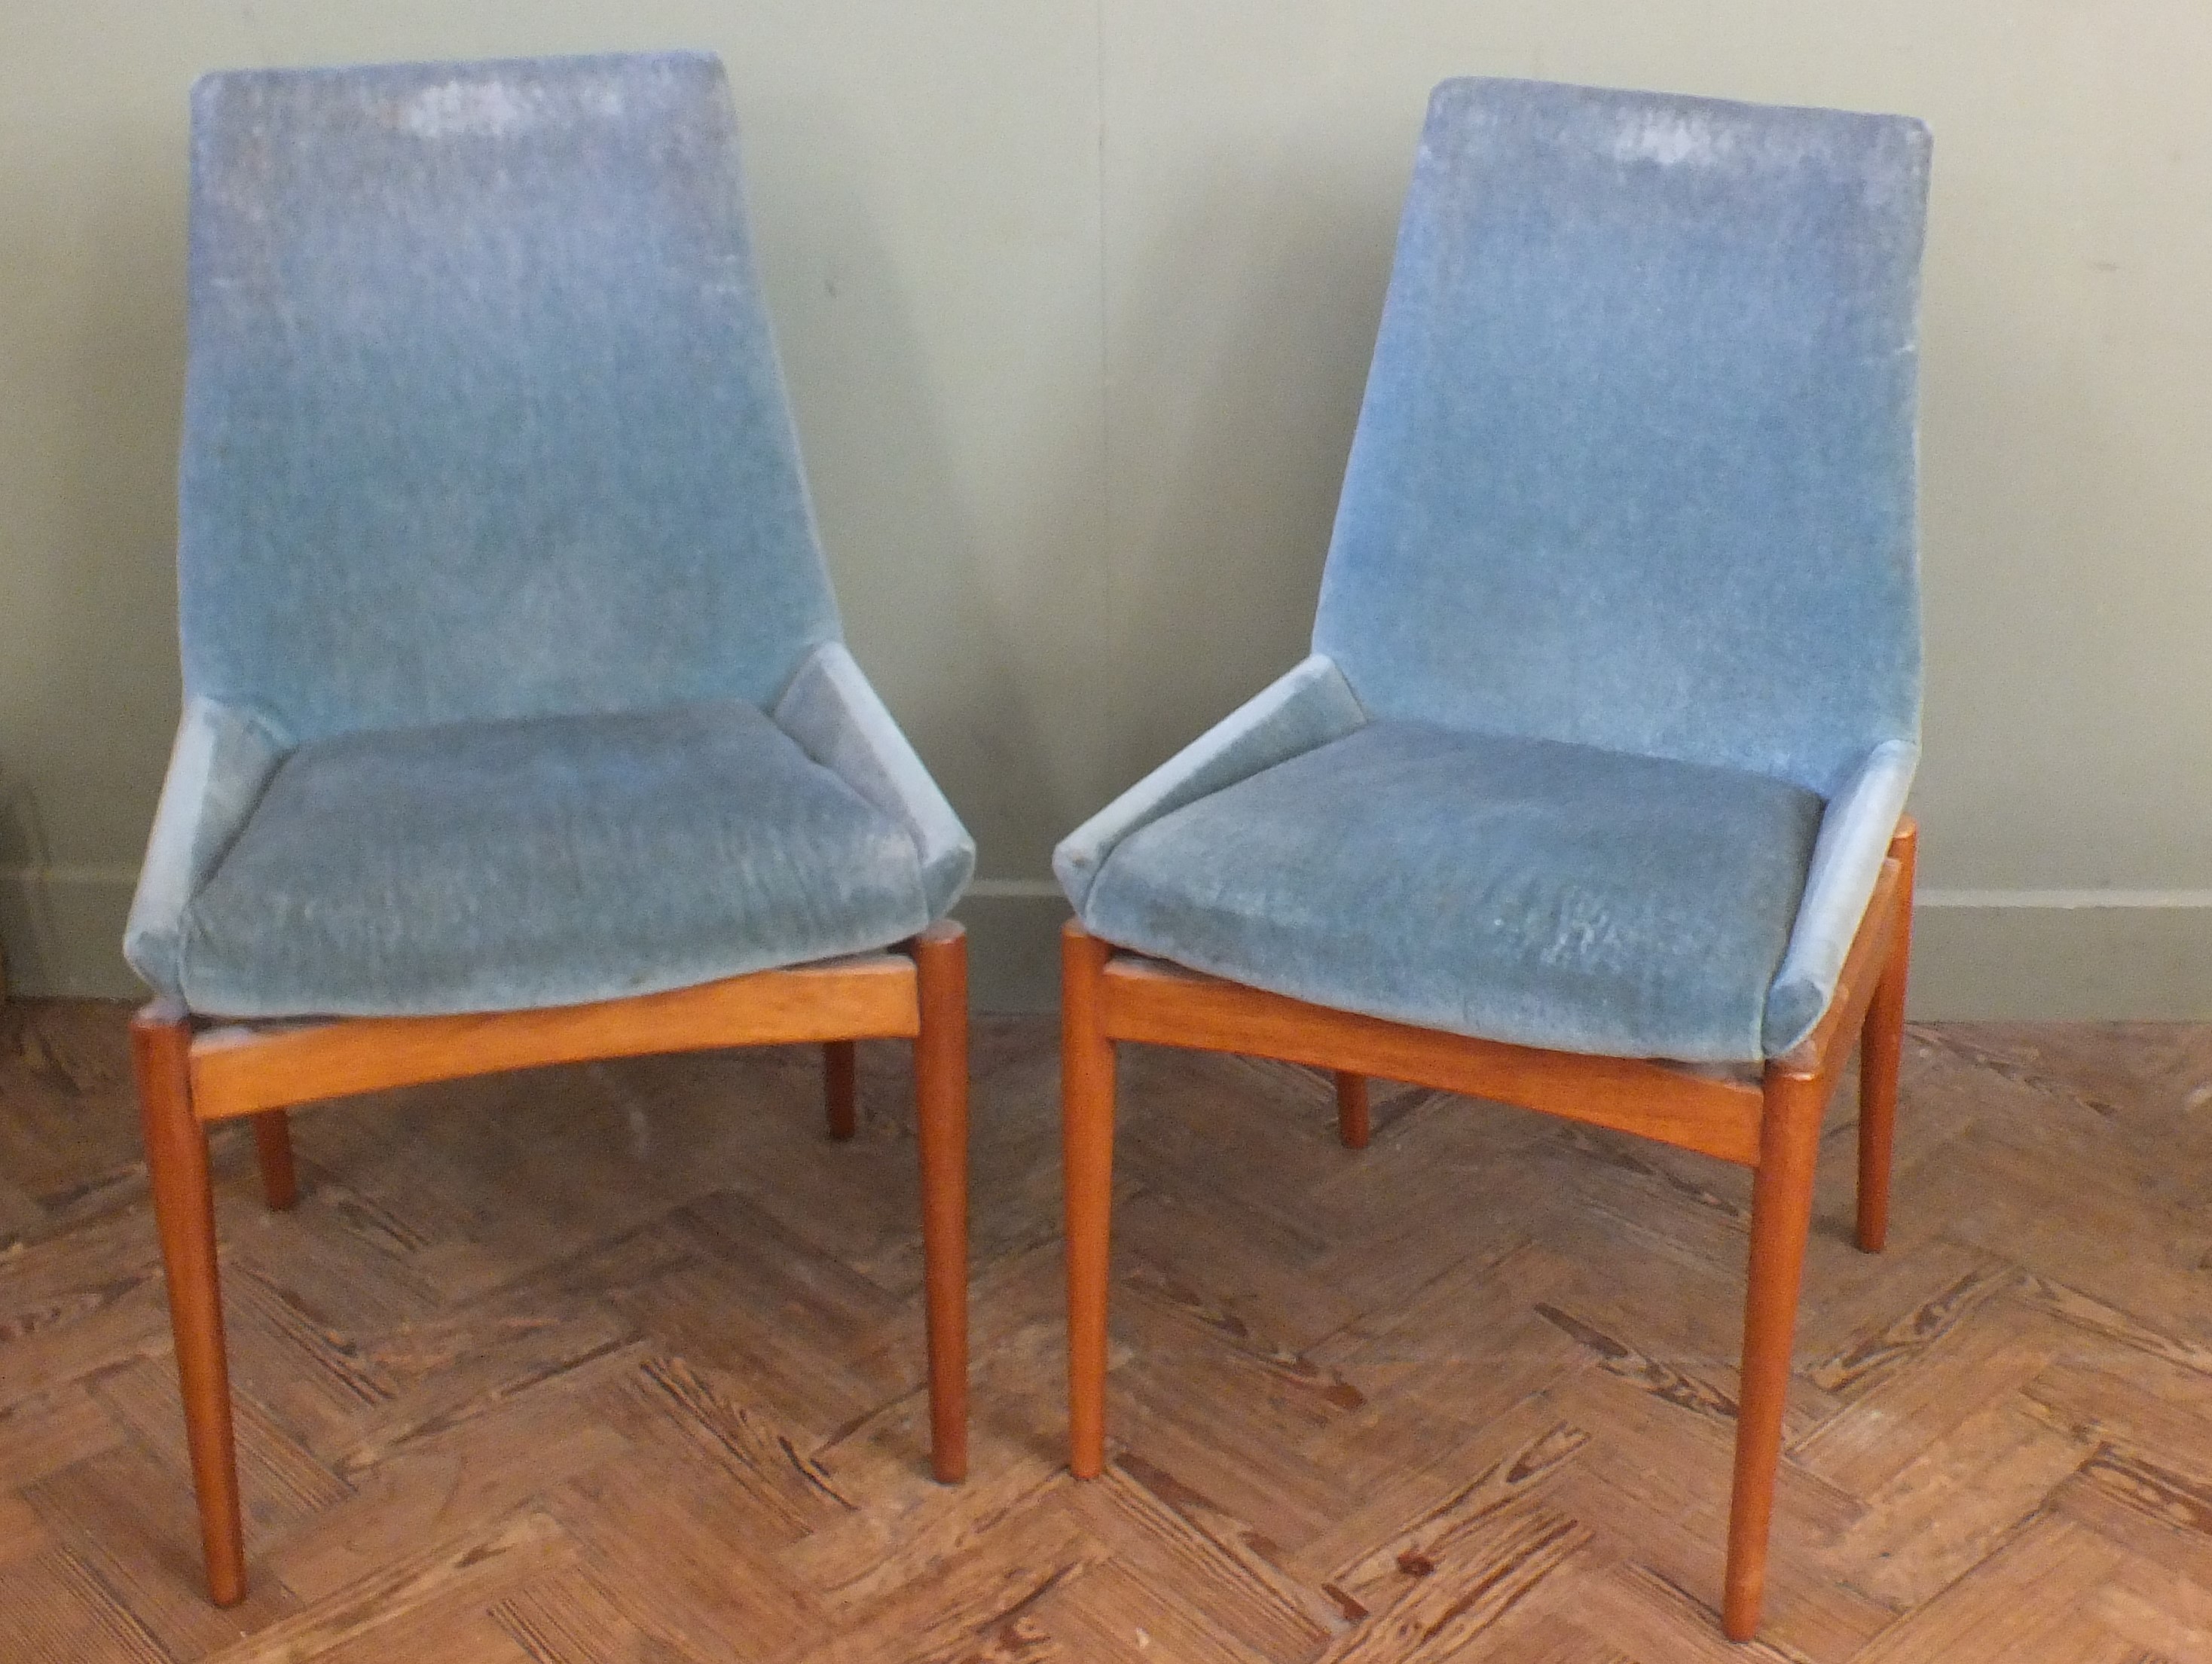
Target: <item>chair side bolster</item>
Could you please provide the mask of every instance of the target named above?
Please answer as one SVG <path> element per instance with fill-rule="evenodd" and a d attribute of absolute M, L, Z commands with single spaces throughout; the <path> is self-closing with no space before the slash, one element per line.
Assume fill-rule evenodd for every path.
<path fill-rule="evenodd" d="M 161 993 L 182 1000 L 184 914 L 194 896 L 211 877 L 244 828 L 269 782 L 293 746 L 271 720 L 246 708 L 196 695 L 186 700 L 124 938 L 125 956 L 136 973 Z"/>
<path fill-rule="evenodd" d="M 808 656 L 773 709 L 773 720 L 812 760 L 837 774 L 864 799 L 902 824 L 915 844 L 929 918 L 935 921 L 950 909 L 973 875 L 976 856 L 974 841 L 845 646 L 835 641 L 819 645 Z"/>
<path fill-rule="evenodd" d="M 1365 726 L 1368 717 L 1334 661 L 1318 653 L 1308 658 L 1130 788 L 1068 835 L 1054 852 L 1054 871 L 1079 914 L 1102 866 L 1121 842 L 1149 823 L 1267 768 L 1345 736 Z"/>
<path fill-rule="evenodd" d="M 1779 970 L 1770 989 L 1764 1016 L 1763 1045 L 1769 1058 L 1786 1054 L 1810 1033 L 1827 1008 L 1899 821 L 1920 754 L 1917 744 L 1898 739 L 1878 744 L 1827 805 L 1819 832 L 1797 916 Z"/>

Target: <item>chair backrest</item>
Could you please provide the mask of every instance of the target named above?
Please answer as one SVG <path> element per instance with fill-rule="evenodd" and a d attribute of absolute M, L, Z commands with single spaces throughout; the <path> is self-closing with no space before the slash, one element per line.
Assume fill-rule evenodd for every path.
<path fill-rule="evenodd" d="M 1913 119 L 1505 81 L 1461 80 L 1437 88 L 1428 114 L 1322 586 L 1316 635 L 1373 714 L 1749 768 L 1828 793 L 1874 744 L 1917 735 L 1920 677 L 1915 504 L 1917 328 L 1929 137 Z"/>
<path fill-rule="evenodd" d="M 190 349 L 180 479 L 180 619 L 187 691 L 258 706 L 301 741 L 337 732 L 506 715 L 629 709 L 706 697 L 771 701 L 807 649 L 839 631 L 745 229 L 731 105 L 720 64 L 702 54 L 216 73 L 193 91 Z"/>

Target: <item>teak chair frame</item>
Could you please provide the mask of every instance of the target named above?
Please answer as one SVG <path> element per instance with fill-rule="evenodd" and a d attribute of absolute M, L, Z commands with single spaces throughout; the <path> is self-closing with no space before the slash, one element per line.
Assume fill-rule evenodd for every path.
<path fill-rule="evenodd" d="M 1823 1114 L 1855 1041 L 1862 1038 L 1856 1239 L 1863 1251 L 1879 1252 L 1887 1239 L 1893 1129 L 1909 960 L 1917 828 L 1908 817 L 1895 833 L 1828 1009 L 1808 1039 L 1788 1055 L 1766 1062 L 1759 1085 L 1659 1062 L 1542 1051 L 1413 1027 L 1312 1005 L 1122 952 L 1070 921 L 1063 938 L 1063 1108 L 1068 1287 L 1071 1469 L 1079 1479 L 1103 1471 L 1116 1042 L 1256 1054 L 1334 1071 L 1342 1143 L 1363 1148 L 1369 1137 L 1366 1077 L 1377 1076 L 1522 1107 L 1643 1136 L 1753 1169 L 1754 1177 L 1743 1352 L 1723 1613 L 1723 1631 L 1735 1641 L 1752 1639 L 1759 1621 L 1792 1346 Z"/>
<path fill-rule="evenodd" d="M 251 1117 L 268 1205 L 286 1210 L 298 1194 L 286 1112 L 292 1107 L 331 1097 L 548 1065 L 739 1046 L 819 1042 L 823 1048 L 828 1133 L 842 1140 L 855 1132 L 855 1041 L 874 1037 L 915 1040 L 933 1473 L 945 1483 L 963 1479 L 966 1467 L 966 1157 L 968 1076 L 966 943 L 961 926 L 943 920 L 892 951 L 752 974 L 683 989 L 573 1006 L 480 1014 L 250 1025 L 210 1023 L 162 999 L 143 1007 L 131 1024 L 131 1040 L 211 1599 L 223 1607 L 244 1599 L 246 1575 L 208 1145 L 210 1124 Z"/>

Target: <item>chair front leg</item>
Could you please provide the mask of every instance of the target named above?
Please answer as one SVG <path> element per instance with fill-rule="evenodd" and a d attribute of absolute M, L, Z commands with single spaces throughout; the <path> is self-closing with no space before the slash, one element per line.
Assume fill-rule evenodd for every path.
<path fill-rule="evenodd" d="M 929 928 L 914 941 L 921 1008 L 915 1057 L 933 1473 L 941 1482 L 957 1482 L 965 1477 L 967 1464 L 967 1190 L 969 1059 L 966 943 L 962 926 L 945 920 Z M 852 1047 L 847 1043 L 846 1073 L 848 1129 L 849 1134 Z M 832 1084 L 832 1136 L 837 1134 L 836 1088 Z"/>
<path fill-rule="evenodd" d="M 246 1593 L 240 1511 L 216 1256 L 213 1199 L 206 1132 L 192 1109 L 190 1071 L 191 1024 L 183 1011 L 158 1002 L 142 1010 L 131 1025 L 131 1041 L 155 1209 L 167 1276 L 176 1357 L 210 1596 L 219 1607 L 237 1604 Z"/>
<path fill-rule="evenodd" d="M 1809 1227 L 1820 1121 L 1827 1083 L 1818 1076 L 1788 1074 L 1771 1066 L 1766 1076 L 1759 1164 L 1755 1171 L 1747 1300 L 1723 1612 L 1723 1631 L 1734 1641 L 1751 1640 L 1759 1622 L 1797 1305 Z"/>
<path fill-rule="evenodd" d="M 1077 1478 L 1096 1478 L 1103 1470 L 1115 1074 L 1115 1049 L 1102 1024 L 1103 973 L 1111 949 L 1071 921 L 1063 934 L 1063 1147 L 1067 1288 L 1071 1470 Z"/>
<path fill-rule="evenodd" d="M 1885 1246 L 1888 1221 L 1893 1139 L 1910 960 L 1917 828 L 1909 821 L 1901 827 L 1890 846 L 1890 855 L 1899 862 L 1900 870 L 1888 956 L 1870 1000 L 1863 1027 L 1860 1060 L 1860 1099 L 1856 1242 L 1862 1250 L 1878 1253 Z"/>

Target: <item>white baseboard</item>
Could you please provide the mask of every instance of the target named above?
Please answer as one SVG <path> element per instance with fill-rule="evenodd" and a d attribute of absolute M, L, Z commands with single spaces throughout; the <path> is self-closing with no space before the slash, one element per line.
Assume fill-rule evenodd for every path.
<path fill-rule="evenodd" d="M 1926 1020 L 2212 1020 L 2212 890 L 2123 890 L 1925 889 L 1916 913 L 1911 1015 Z M 89 865 L 0 870 L 0 941 L 5 944 L 9 987 L 16 993 L 143 999 L 144 991 L 121 959 L 119 943 L 137 876 L 134 869 Z M 973 884 L 955 913 L 970 931 L 971 992 L 975 1010 L 989 1012 L 1039 1012 L 1057 1009 L 1058 935 L 1069 908 L 1050 879 L 982 879 Z"/>

